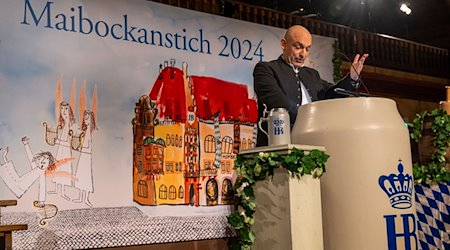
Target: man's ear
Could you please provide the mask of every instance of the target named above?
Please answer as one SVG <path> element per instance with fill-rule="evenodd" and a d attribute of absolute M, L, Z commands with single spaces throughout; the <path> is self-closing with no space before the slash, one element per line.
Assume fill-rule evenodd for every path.
<path fill-rule="evenodd" d="M 280 42 L 280 43 L 282 50 L 285 50 L 286 46 L 286 41 L 283 37 Z"/>

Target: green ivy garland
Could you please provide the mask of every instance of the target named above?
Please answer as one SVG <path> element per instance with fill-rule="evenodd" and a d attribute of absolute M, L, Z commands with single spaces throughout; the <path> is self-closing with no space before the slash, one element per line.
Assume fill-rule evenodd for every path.
<path fill-rule="evenodd" d="M 339 47 L 339 41 L 337 40 L 335 40 L 333 44 L 333 50 L 334 48 L 332 60 L 333 66 L 333 78 L 334 82 L 337 82 L 342 79 L 342 69 L 341 71 L 342 60 L 341 55 L 342 53 Z"/>
<path fill-rule="evenodd" d="M 249 250 L 255 239 L 255 235 L 251 228 L 254 223 L 254 216 L 256 205 L 255 201 L 254 186 L 256 182 L 264 180 L 269 176 L 273 176 L 275 168 L 283 167 L 290 171 L 292 175 L 298 178 L 304 175 L 312 175 L 313 178 L 319 178 L 326 172 L 325 164 L 329 157 L 325 152 L 316 149 L 309 151 L 305 151 L 293 148 L 291 153 L 287 155 L 280 155 L 274 152 L 268 153 L 261 152 L 251 157 L 247 157 L 239 154 L 234 164 L 238 176 L 239 176 L 233 188 L 235 193 L 235 211 L 228 216 L 228 221 L 232 227 L 236 229 L 238 233 L 238 241 L 231 246 L 231 250 Z"/>
<path fill-rule="evenodd" d="M 426 111 L 417 115 L 413 122 L 408 124 L 412 129 L 410 136 L 417 144 L 422 136 L 424 118 L 427 116 L 434 117 L 434 121 L 432 122 L 431 129 L 434 134 L 432 141 L 433 144 L 436 149 L 431 156 L 431 159 L 429 163 L 425 165 L 418 163 L 413 163 L 413 173 L 416 184 L 426 183 L 428 184 L 432 182 L 441 183 L 450 181 L 450 171 L 447 166 L 448 163 L 445 156 L 447 149 L 450 144 L 450 117 L 443 109 L 436 109 L 430 112 Z"/>

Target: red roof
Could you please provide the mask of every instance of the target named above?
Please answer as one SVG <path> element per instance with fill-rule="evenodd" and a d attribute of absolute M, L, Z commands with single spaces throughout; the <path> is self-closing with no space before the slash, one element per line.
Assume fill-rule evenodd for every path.
<path fill-rule="evenodd" d="M 186 104 L 184 91 L 183 74 L 181 70 L 177 68 L 170 67 L 166 67 L 159 75 L 153 86 L 149 95 L 151 100 L 156 100 L 156 107 L 158 110 L 157 116 L 160 118 L 170 117 L 172 119 L 178 121 L 186 121 Z"/>
<path fill-rule="evenodd" d="M 205 120 L 214 120 L 213 115 L 219 112 L 219 119 L 229 121 L 238 120 L 242 122 L 249 122 L 256 123 L 258 114 L 256 100 L 248 98 L 248 91 L 245 85 L 224 81 L 213 77 L 191 76 L 191 82 L 194 88 L 194 97 L 197 108 L 197 116 Z M 163 118 L 167 116 L 176 121 L 186 121 L 186 105 L 183 79 L 183 75 L 180 69 L 172 67 L 165 67 L 162 71 L 155 82 L 149 96 L 153 100 L 155 100 L 157 105 L 159 118 Z"/>

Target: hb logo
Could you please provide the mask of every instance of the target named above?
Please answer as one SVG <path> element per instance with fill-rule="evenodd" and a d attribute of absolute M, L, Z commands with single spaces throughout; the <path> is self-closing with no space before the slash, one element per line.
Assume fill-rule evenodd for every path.
<path fill-rule="evenodd" d="M 400 174 L 390 174 L 389 176 L 381 175 L 378 180 L 379 185 L 389 198 L 390 204 L 394 209 L 409 209 L 412 205 L 413 178 L 408 174 L 403 174 L 403 166 L 400 159 L 397 168 Z M 400 214 L 399 220 L 401 217 L 401 223 L 397 223 L 403 226 L 403 232 L 398 232 L 396 228 L 396 224 L 397 215 L 385 215 L 386 227 L 387 232 L 388 250 L 397 250 L 397 238 L 403 238 L 404 246 L 406 250 L 417 249 L 416 224 L 416 219 L 414 214 Z"/>
<path fill-rule="evenodd" d="M 283 127 L 284 121 L 280 119 L 276 119 L 273 121 L 274 127 L 274 135 L 280 135 L 284 134 L 284 129 Z"/>
<path fill-rule="evenodd" d="M 274 129 L 274 133 L 275 135 L 279 135 L 284 134 L 284 132 L 283 127 L 275 127 Z"/>
<path fill-rule="evenodd" d="M 401 214 L 400 216 L 402 220 L 403 232 L 396 232 L 395 222 L 398 215 L 385 215 L 384 217 L 386 221 L 387 234 L 388 244 L 388 250 L 397 250 L 397 238 L 403 238 L 404 244 L 404 249 L 409 250 L 413 249 L 417 249 L 416 225 L 416 220 L 414 214 Z"/>

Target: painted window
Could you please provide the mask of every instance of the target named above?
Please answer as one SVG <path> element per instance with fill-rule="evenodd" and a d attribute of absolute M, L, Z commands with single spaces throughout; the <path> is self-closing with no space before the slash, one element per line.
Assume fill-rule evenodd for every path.
<path fill-rule="evenodd" d="M 158 170 L 163 170 L 163 166 L 164 162 L 162 158 L 159 158 L 158 161 Z"/>
<path fill-rule="evenodd" d="M 215 153 L 216 149 L 216 147 L 215 143 L 216 139 L 211 135 L 209 135 L 205 137 L 204 146 L 204 151 L 207 153 Z"/>
<path fill-rule="evenodd" d="M 225 161 L 220 161 L 220 165 L 221 171 L 222 174 L 226 173 L 226 166 Z"/>
<path fill-rule="evenodd" d="M 208 180 L 206 184 L 206 191 L 205 189 L 206 195 L 207 204 L 208 206 L 213 205 L 217 205 L 218 199 L 218 188 L 217 181 L 213 178 L 212 178 Z"/>
<path fill-rule="evenodd" d="M 241 150 L 246 149 L 247 149 L 247 142 L 245 138 L 243 138 L 241 142 Z"/>
<path fill-rule="evenodd" d="M 207 170 L 212 168 L 212 162 L 209 160 L 204 160 L 204 169 L 206 169 Z"/>
<path fill-rule="evenodd" d="M 156 146 L 153 146 L 153 152 L 151 162 L 151 169 L 154 170 L 158 169 L 158 155 L 154 152 L 157 150 Z"/>
<path fill-rule="evenodd" d="M 222 185 L 222 203 L 225 204 L 232 204 L 234 195 L 233 192 L 232 183 L 230 179 L 227 178 L 223 180 Z"/>
<path fill-rule="evenodd" d="M 162 199 L 167 199 L 167 187 L 165 185 L 161 185 L 159 189 L 159 198 Z"/>
<path fill-rule="evenodd" d="M 184 197 L 184 190 L 182 186 L 180 186 L 179 189 L 178 198 L 183 199 Z"/>
<path fill-rule="evenodd" d="M 142 173 L 143 169 L 143 166 L 142 161 L 139 160 L 138 163 L 138 172 L 141 173 Z"/>
<path fill-rule="evenodd" d="M 247 142 L 247 149 L 249 149 L 253 148 L 253 141 L 250 139 L 248 139 Z"/>
<path fill-rule="evenodd" d="M 230 137 L 228 136 L 224 136 L 222 140 L 222 153 L 229 154 L 231 154 L 233 149 L 233 139 Z"/>
<path fill-rule="evenodd" d="M 167 161 L 166 164 L 166 171 L 171 172 L 173 172 L 174 168 L 173 169 L 174 162 L 170 161 Z"/>
<path fill-rule="evenodd" d="M 231 173 L 232 169 L 231 168 L 231 163 L 232 162 L 228 161 L 226 163 L 226 171 L 227 173 Z"/>
<path fill-rule="evenodd" d="M 171 185 L 169 188 L 169 199 L 171 200 L 175 200 L 177 196 L 177 194 L 175 186 Z"/>
<path fill-rule="evenodd" d="M 142 155 L 142 146 L 143 145 L 139 144 L 137 146 L 137 152 L 136 150 L 137 155 Z"/>
<path fill-rule="evenodd" d="M 147 184 L 144 180 L 140 180 L 138 183 L 138 196 L 140 197 L 147 198 L 148 196 L 148 189 Z"/>

